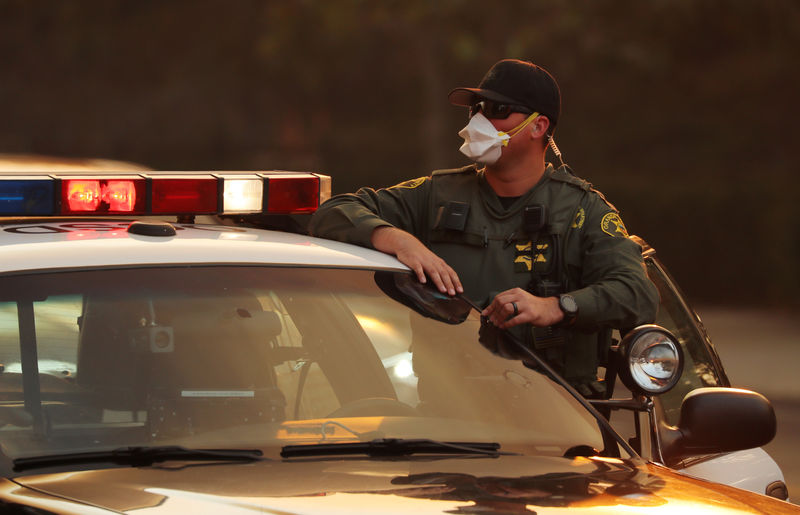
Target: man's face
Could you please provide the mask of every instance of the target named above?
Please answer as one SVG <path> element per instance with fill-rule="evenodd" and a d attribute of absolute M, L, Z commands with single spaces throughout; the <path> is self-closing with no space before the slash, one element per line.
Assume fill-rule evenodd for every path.
<path fill-rule="evenodd" d="M 510 138 L 507 145 L 502 149 L 501 160 L 508 161 L 509 159 L 516 160 L 514 156 L 521 155 L 527 152 L 527 148 L 530 144 L 531 140 L 529 135 L 531 126 L 529 125 Z M 521 113 L 512 113 L 508 118 L 502 119 L 490 120 L 497 130 L 506 132 L 516 127 L 526 119 L 529 115 Z"/>
<path fill-rule="evenodd" d="M 541 144 L 531 137 L 531 131 L 534 130 L 535 121 L 527 125 L 521 130 L 510 138 L 507 145 L 502 148 L 501 156 L 497 163 L 501 166 L 505 163 L 511 163 L 522 157 L 527 155 L 534 147 L 538 148 Z M 512 113 L 506 118 L 502 118 L 488 119 L 498 131 L 507 132 L 515 128 L 525 121 L 529 115 L 524 113 Z"/>
<path fill-rule="evenodd" d="M 531 131 L 536 130 L 536 127 L 539 122 L 545 123 L 544 128 L 539 129 L 543 133 L 549 125 L 548 119 L 544 116 L 540 115 L 510 139 L 508 146 L 504 148 L 504 152 L 511 147 L 515 149 L 528 146 L 532 142 Z M 513 113 L 504 119 L 488 119 L 498 131 L 508 132 L 516 127 L 523 122 L 530 115 L 522 113 Z M 541 141 L 542 148 L 546 147 L 547 142 L 547 138 L 543 137 Z"/>

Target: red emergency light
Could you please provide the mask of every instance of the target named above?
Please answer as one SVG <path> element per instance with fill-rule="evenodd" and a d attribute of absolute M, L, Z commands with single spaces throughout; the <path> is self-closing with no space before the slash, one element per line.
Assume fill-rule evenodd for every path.
<path fill-rule="evenodd" d="M 143 214 L 145 210 L 145 196 L 146 182 L 144 178 L 115 178 L 99 179 L 78 178 L 74 179 L 61 179 L 61 214 Z"/>
<path fill-rule="evenodd" d="M 286 176 L 274 176 L 268 178 L 266 209 L 267 213 L 313 213 L 319 207 L 320 199 L 320 187 L 318 182 L 310 181 L 304 176 L 284 175 Z"/>
<path fill-rule="evenodd" d="M 110 211 L 121 212 L 131 212 L 135 209 L 137 196 L 136 191 L 136 185 L 134 181 L 119 180 L 115 181 L 108 181 L 105 189 L 102 193 L 102 201 L 108 203 Z"/>
<path fill-rule="evenodd" d="M 157 214 L 215 214 L 218 210 L 218 179 L 212 176 L 205 177 L 188 177 L 184 178 L 164 177 L 153 177 L 152 182 L 152 213 Z"/>
<path fill-rule="evenodd" d="M 93 211 L 97 210 L 101 202 L 100 181 L 66 180 L 62 192 L 65 197 L 61 200 L 65 205 L 64 212 L 76 212 Z"/>

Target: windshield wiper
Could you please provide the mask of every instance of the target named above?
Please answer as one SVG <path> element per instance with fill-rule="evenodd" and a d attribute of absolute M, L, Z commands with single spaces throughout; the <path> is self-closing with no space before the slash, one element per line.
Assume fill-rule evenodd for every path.
<path fill-rule="evenodd" d="M 90 463 L 107 462 L 135 467 L 152 465 L 154 463 L 174 460 L 187 461 L 257 461 L 263 459 L 263 453 L 257 449 L 192 449 L 179 446 L 134 446 L 102 451 L 94 451 L 18 458 L 13 461 L 13 467 L 15 471 L 54 466 Z"/>
<path fill-rule="evenodd" d="M 500 443 L 478 442 L 444 442 L 427 439 L 413 439 L 383 438 L 364 442 L 336 443 L 326 443 L 284 446 L 280 452 L 283 458 L 364 454 L 371 457 L 404 456 L 415 454 L 481 454 L 493 456 L 506 455 L 518 455 L 514 453 L 499 451 Z"/>

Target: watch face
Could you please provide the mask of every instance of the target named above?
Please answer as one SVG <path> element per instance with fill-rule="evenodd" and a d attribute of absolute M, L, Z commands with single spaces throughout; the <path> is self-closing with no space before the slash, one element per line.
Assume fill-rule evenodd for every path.
<path fill-rule="evenodd" d="M 565 313 L 572 314 L 576 314 L 578 310 L 578 306 L 575 300 L 572 296 L 568 295 L 561 295 L 559 299 L 559 303 L 561 308 Z"/>

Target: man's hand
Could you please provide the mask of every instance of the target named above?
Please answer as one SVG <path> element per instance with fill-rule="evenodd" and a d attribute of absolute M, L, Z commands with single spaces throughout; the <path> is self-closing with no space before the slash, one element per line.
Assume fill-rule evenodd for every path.
<path fill-rule="evenodd" d="M 544 327 L 556 324 L 562 321 L 564 315 L 558 304 L 558 298 L 554 297 L 543 298 L 535 296 L 519 287 L 499 293 L 481 314 L 487 317 L 495 326 L 505 329 L 524 323 L 530 323 L 536 327 Z"/>
<path fill-rule="evenodd" d="M 463 292 L 463 288 L 455 271 L 442 259 L 435 254 L 413 235 L 394 227 L 382 226 L 375 229 L 371 236 L 371 242 L 375 249 L 395 256 L 403 263 L 413 270 L 421 283 L 427 283 L 426 274 L 431 279 L 440 292 L 452 295 Z"/>

